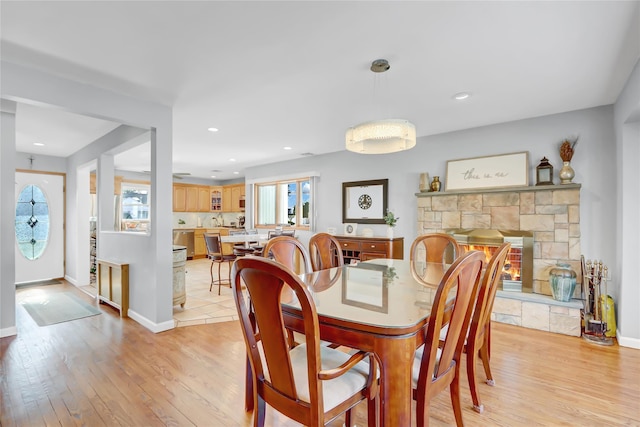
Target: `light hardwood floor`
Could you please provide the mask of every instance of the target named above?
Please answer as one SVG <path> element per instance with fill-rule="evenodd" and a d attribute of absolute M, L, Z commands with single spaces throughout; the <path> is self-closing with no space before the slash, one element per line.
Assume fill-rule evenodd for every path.
<path fill-rule="evenodd" d="M 16 308 L 18 336 L 0 339 L 0 426 L 88 425 L 159 426 L 250 426 L 253 418 L 243 410 L 244 344 L 237 322 L 212 323 L 178 328 L 155 335 L 131 319 L 120 319 L 113 308 L 100 304 L 101 315 L 39 328 L 19 304 Z M 590 344 L 581 339 L 494 323 L 491 362 L 496 382 L 495 388 L 480 383 L 480 392 L 486 411 L 482 414 L 473 413 L 464 368 L 461 381 L 463 413 L 466 426 L 640 426 L 640 351 L 616 346 L 607 347 Z M 454 424 L 449 396 L 445 391 L 432 402 L 431 426 L 448 426 Z M 268 425 L 277 427 L 298 425 L 268 409 Z M 68 284 L 41 287 L 42 292 L 75 291 L 89 302 L 91 298 Z M 366 407 L 361 404 L 356 410 L 357 426 L 366 425 Z M 342 419 L 337 419 L 330 426 L 342 426 Z"/>
<path fill-rule="evenodd" d="M 218 286 L 216 285 L 209 291 L 211 280 L 210 270 L 211 262 L 207 259 L 201 258 L 194 260 L 188 260 L 186 265 L 185 286 L 187 296 L 184 307 L 177 305 L 173 307 L 173 316 L 176 327 L 181 327 L 238 320 L 236 309 L 229 286 L 224 284 L 221 288 L 221 295 L 218 295 Z M 90 295 L 95 297 L 97 291 L 95 285 L 79 288 Z M 228 263 L 222 263 L 221 268 L 221 277 L 228 278 Z M 214 277 L 217 278 L 217 265 L 214 265 Z"/>

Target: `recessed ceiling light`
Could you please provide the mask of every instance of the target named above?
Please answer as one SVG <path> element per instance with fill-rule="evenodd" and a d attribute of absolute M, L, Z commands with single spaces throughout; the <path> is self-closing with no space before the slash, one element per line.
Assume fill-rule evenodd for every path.
<path fill-rule="evenodd" d="M 233 174 L 237 174 L 236 175 L 240 173 L 238 171 L 234 171 Z"/>
<path fill-rule="evenodd" d="M 209 127 L 207 130 L 211 132 L 217 132 L 220 130 L 217 128 L 213 127 Z"/>
<path fill-rule="evenodd" d="M 284 150 L 292 150 L 292 147 L 288 146 L 283 147 Z"/>
<path fill-rule="evenodd" d="M 214 175 L 212 175 L 211 178 L 216 178 L 216 176 Z"/>
<path fill-rule="evenodd" d="M 453 98 L 457 100 L 462 100 L 466 99 L 470 97 L 470 93 L 466 92 L 461 92 L 454 95 Z"/>
<path fill-rule="evenodd" d="M 230 158 L 229 160 L 230 162 L 234 162 L 237 160 L 234 158 Z"/>
<path fill-rule="evenodd" d="M 34 143 L 33 144 L 33 145 L 38 146 L 44 146 L 45 144 L 40 142 L 36 142 Z"/>

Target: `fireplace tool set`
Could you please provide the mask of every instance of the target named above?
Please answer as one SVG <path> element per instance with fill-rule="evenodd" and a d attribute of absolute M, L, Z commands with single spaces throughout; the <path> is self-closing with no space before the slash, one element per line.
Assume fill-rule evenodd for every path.
<path fill-rule="evenodd" d="M 590 342 L 605 345 L 612 345 L 616 332 L 614 305 L 612 297 L 607 294 L 607 282 L 611 279 L 608 268 L 602 261 L 587 260 L 585 264 L 584 255 L 581 258 L 583 278 L 582 283 L 582 290 L 585 306 L 583 313 L 583 338 Z"/>

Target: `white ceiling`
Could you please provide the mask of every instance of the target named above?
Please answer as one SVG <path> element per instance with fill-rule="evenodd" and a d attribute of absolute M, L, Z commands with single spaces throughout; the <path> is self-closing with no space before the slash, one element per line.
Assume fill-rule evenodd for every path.
<path fill-rule="evenodd" d="M 281 2 L 161 1 L 0 2 L 2 59 L 173 107 L 174 172 L 187 172 L 202 178 L 230 179 L 242 176 L 244 167 L 298 158 L 304 153 L 319 154 L 344 150 L 344 130 L 360 122 L 388 117 L 411 119 L 421 136 L 614 103 L 640 54 L 640 6 L 638 1 L 452 2 L 348 2 L 318 1 Z M 16 117 L 18 152 L 67 156 L 112 129 L 116 124 L 63 112 L 20 104 Z M 120 169 L 148 170 L 150 165 L 120 155 L 115 162 Z M 372 60 L 382 58 L 389 60 L 392 69 L 381 76 L 368 71 Z M 453 94 L 466 90 L 473 95 L 464 102 L 452 100 Z M 211 126 L 221 129 L 216 134 L 206 131 Z"/>

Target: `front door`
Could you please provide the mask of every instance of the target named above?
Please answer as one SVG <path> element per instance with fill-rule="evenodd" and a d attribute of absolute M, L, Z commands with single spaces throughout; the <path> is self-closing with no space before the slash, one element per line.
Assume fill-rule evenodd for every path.
<path fill-rule="evenodd" d="M 15 210 L 16 214 L 15 221 L 15 272 L 16 284 L 62 278 L 64 277 L 64 176 L 59 174 L 23 172 L 16 172 L 15 199 L 16 197 Z"/>

